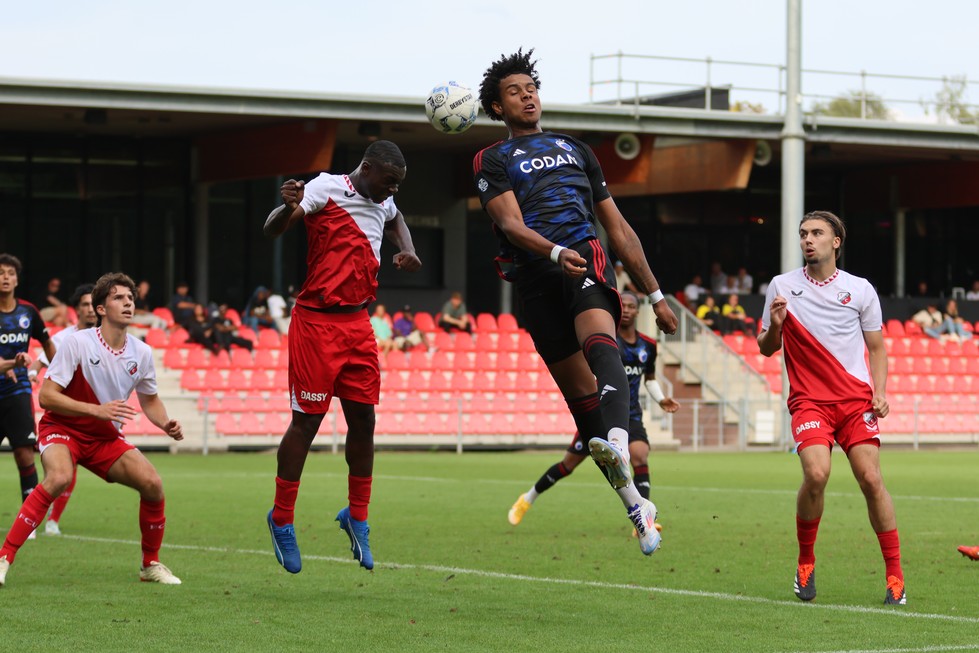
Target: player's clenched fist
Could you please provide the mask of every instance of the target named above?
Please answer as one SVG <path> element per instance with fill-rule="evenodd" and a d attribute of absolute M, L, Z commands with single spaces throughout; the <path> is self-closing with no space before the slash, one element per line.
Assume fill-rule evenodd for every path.
<path fill-rule="evenodd" d="M 782 295 L 777 295 L 773 300 L 770 307 L 771 324 L 775 327 L 780 327 L 784 321 L 787 313 L 787 300 Z"/>
<path fill-rule="evenodd" d="M 304 193 L 304 182 L 291 179 L 284 182 L 280 189 L 281 196 L 284 203 L 291 208 L 295 209 L 303 199 Z"/>

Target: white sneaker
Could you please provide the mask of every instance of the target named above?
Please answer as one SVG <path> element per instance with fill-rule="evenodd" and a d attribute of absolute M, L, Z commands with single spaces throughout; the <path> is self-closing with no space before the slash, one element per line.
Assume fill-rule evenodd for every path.
<path fill-rule="evenodd" d="M 610 485 L 615 489 L 626 488 L 631 482 L 631 476 L 628 463 L 626 463 L 623 455 L 614 445 L 603 439 L 598 437 L 590 439 L 588 445 L 592 457 L 602 469 Z"/>
<path fill-rule="evenodd" d="M 7 571 L 9 570 L 10 564 L 7 560 L 7 556 L 2 556 L 4 557 L 0 557 L 0 587 L 4 587 Z"/>
<path fill-rule="evenodd" d="M 661 542 L 661 535 L 656 523 L 657 511 L 655 504 L 648 500 L 644 500 L 627 513 L 637 532 L 641 551 L 646 555 L 650 555 L 657 550 Z"/>
<path fill-rule="evenodd" d="M 140 569 L 140 580 L 144 582 L 155 582 L 167 585 L 177 585 L 181 584 L 181 580 L 173 574 L 170 569 L 158 561 L 154 561 L 147 567 Z"/>
<path fill-rule="evenodd" d="M 36 534 L 36 530 L 37 529 L 33 530 L 27 538 L 27 540 L 35 540 L 37 536 Z"/>
<path fill-rule="evenodd" d="M 58 522 L 48 520 L 45 525 L 45 535 L 60 536 L 62 533 L 59 527 Z"/>

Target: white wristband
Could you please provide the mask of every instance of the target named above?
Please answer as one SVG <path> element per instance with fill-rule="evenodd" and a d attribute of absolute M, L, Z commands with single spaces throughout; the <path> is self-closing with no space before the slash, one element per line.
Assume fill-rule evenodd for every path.
<path fill-rule="evenodd" d="M 558 263 L 559 261 L 560 252 L 567 248 L 559 245 L 555 245 L 552 249 L 550 255 L 550 260 L 555 263 Z"/>
<path fill-rule="evenodd" d="M 665 396 L 659 384 L 656 380 L 646 380 L 645 385 L 646 389 L 649 394 L 654 400 L 658 404 L 664 400 Z"/>
<path fill-rule="evenodd" d="M 649 300 L 652 304 L 656 304 L 664 299 L 664 295 L 661 289 L 658 289 L 648 295 Z"/>
<path fill-rule="evenodd" d="M 27 375 L 28 375 L 28 379 L 32 381 L 38 376 L 38 371 L 34 369 L 29 369 Z"/>

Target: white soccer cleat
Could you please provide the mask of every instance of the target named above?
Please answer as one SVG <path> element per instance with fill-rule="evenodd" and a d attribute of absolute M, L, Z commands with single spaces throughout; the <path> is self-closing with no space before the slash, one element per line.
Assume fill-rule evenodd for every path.
<path fill-rule="evenodd" d="M 661 535 L 656 523 L 657 511 L 655 504 L 648 500 L 645 499 L 628 511 L 628 515 L 634 526 L 637 533 L 641 550 L 646 555 L 650 555 L 657 550 L 661 542 Z"/>
<path fill-rule="evenodd" d="M 140 569 L 140 580 L 144 582 L 155 582 L 166 585 L 181 585 L 181 580 L 177 577 L 163 564 L 155 560 L 147 567 Z"/>
<path fill-rule="evenodd" d="M 3 587 L 5 585 L 5 581 L 6 575 L 10 567 L 10 564 L 7 560 L 7 556 L 2 556 L 4 557 L 0 557 L 0 587 Z"/>
<path fill-rule="evenodd" d="M 27 540 L 35 540 L 37 536 L 36 534 L 36 530 L 31 531 L 31 532 L 27 538 Z"/>
<path fill-rule="evenodd" d="M 57 522 L 48 520 L 45 525 L 45 535 L 58 536 L 63 535 Z"/>

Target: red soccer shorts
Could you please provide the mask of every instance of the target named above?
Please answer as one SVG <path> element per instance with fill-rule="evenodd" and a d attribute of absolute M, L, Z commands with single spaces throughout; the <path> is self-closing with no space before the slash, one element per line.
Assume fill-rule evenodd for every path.
<path fill-rule="evenodd" d="M 74 462 L 89 470 L 104 480 L 108 480 L 107 475 L 110 468 L 122 455 L 137 447 L 120 436 L 114 439 L 95 438 L 77 433 L 66 433 L 60 430 L 48 430 L 40 434 L 39 448 L 42 455 L 46 448 L 55 444 L 62 444 L 68 447 Z"/>
<path fill-rule="evenodd" d="M 376 340 L 366 310 L 348 314 L 316 312 L 299 307 L 294 311 L 289 330 L 289 381 L 292 409 L 309 414 L 325 414 L 333 397 L 375 405 L 379 402 L 380 373 Z"/>
<path fill-rule="evenodd" d="M 880 446 L 878 420 L 872 409 L 870 402 L 865 400 L 857 400 L 828 404 L 817 404 L 801 400 L 794 408 L 791 422 L 793 436 L 799 451 L 814 444 L 823 444 L 831 449 L 835 441 L 845 453 L 857 444 L 871 444 Z"/>

